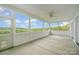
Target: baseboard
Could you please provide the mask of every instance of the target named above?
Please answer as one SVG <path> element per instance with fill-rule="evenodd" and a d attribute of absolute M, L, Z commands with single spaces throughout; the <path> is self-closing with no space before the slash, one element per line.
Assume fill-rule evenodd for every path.
<path fill-rule="evenodd" d="M 2 52 L 9 49 L 13 48 L 14 47 L 10 47 L 2 50 L 0 50 L 0 52 Z"/>
<path fill-rule="evenodd" d="M 45 38 L 49 36 L 49 33 L 48 35 L 35 39 L 25 43 L 20 44 L 20 45 L 15 46 L 13 47 L 21 46 L 27 44 L 29 44 L 35 41 Z"/>

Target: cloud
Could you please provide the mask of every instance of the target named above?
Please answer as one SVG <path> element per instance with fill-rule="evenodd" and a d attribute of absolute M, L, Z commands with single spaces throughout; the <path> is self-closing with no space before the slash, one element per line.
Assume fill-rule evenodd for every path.
<path fill-rule="evenodd" d="M 7 16 L 11 14 L 9 12 L 5 12 L 6 17 Z"/>
<path fill-rule="evenodd" d="M 65 25 L 69 24 L 69 22 L 63 22 L 64 26 Z"/>
<path fill-rule="evenodd" d="M 31 23 L 36 22 L 37 22 L 37 19 L 31 19 L 30 21 Z M 28 24 L 29 23 L 29 19 L 27 20 L 26 20 L 23 22 Z"/>
<path fill-rule="evenodd" d="M 3 12 L 4 10 L 4 8 L 2 7 L 0 7 L 0 12 Z"/>
<path fill-rule="evenodd" d="M 9 20 L 4 20 L 2 21 L 6 23 L 6 26 L 10 26 L 11 25 L 11 21 Z"/>
<path fill-rule="evenodd" d="M 4 20 L 5 23 L 11 24 L 11 21 L 9 20 Z"/>
<path fill-rule="evenodd" d="M 32 26 L 37 26 L 37 23 L 31 23 Z"/>
<path fill-rule="evenodd" d="M 18 19 L 16 19 L 16 23 L 20 23 L 22 22 Z"/>
<path fill-rule="evenodd" d="M 29 24 L 29 20 L 25 20 L 24 23 Z"/>
<path fill-rule="evenodd" d="M 10 15 L 11 14 L 7 11 L 5 11 L 7 10 L 2 7 L 0 7 L 0 13 L 1 13 L 6 16 Z"/>
<path fill-rule="evenodd" d="M 37 19 L 33 19 L 32 17 L 31 22 L 37 22 Z"/>
<path fill-rule="evenodd" d="M 59 25 L 61 26 L 66 25 L 70 23 L 67 22 L 63 22 L 63 23 Z"/>
<path fill-rule="evenodd" d="M 26 27 L 24 25 L 20 25 L 21 29 L 22 28 Z"/>

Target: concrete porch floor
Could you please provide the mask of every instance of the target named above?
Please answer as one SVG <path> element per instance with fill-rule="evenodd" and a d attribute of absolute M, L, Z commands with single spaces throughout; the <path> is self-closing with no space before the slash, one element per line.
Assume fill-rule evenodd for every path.
<path fill-rule="evenodd" d="M 49 36 L 45 38 L 37 40 L 28 44 L 24 44 L 20 46 L 15 47 L 4 51 L 2 52 L 0 52 L 0 55 L 78 55 L 79 53 L 79 49 L 73 41 L 74 40 L 67 38 L 69 37 L 60 36 L 56 36 L 52 35 L 50 36 Z"/>

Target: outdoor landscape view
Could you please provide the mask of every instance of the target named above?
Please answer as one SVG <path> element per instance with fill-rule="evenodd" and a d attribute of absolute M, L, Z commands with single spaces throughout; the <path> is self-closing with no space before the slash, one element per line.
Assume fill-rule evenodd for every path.
<path fill-rule="evenodd" d="M 55 22 L 57 23 L 52 23 L 51 26 L 51 30 L 55 30 L 64 31 L 68 31 L 70 27 L 69 22 Z"/>
<path fill-rule="evenodd" d="M 29 32 L 30 30 L 31 32 L 41 32 L 41 31 L 44 31 L 49 29 L 49 26 L 48 23 L 46 23 L 45 21 L 34 18 L 32 18 L 30 19 L 30 27 L 29 27 L 29 16 L 27 16 L 23 14 L 18 12 L 16 13 L 15 21 L 16 21 L 16 33 Z M 7 34 L 11 32 L 11 27 L 13 27 L 11 26 L 12 24 L 11 24 L 11 20 L 13 20 L 13 19 L 0 18 L 0 34 Z M 62 22 L 60 23 L 58 22 L 56 23 L 54 22 L 51 24 L 51 30 L 62 30 L 62 31 L 67 31 L 69 29 L 69 25 L 68 22 Z M 8 16 L 11 17 L 12 16 L 11 10 L 0 7 L 0 16 L 5 16 L 5 17 Z M 29 29 L 30 28 L 30 29 Z"/>
<path fill-rule="evenodd" d="M 11 22 L 10 22 L 11 20 L 3 20 L 3 19 L 0 19 L 0 34 L 7 34 L 11 32 Z M 44 31 L 45 29 L 48 29 L 48 27 L 45 28 L 44 29 L 40 21 L 39 21 L 40 22 L 36 21 L 34 19 L 32 19 L 32 23 L 31 23 L 31 31 L 33 31 L 33 32 L 37 32 L 37 31 L 40 32 L 40 31 Z M 16 33 L 21 33 L 21 32 L 29 32 L 30 31 L 27 23 L 23 23 L 21 24 L 21 23 L 16 23 Z M 53 23 L 53 25 L 51 26 L 51 30 L 61 30 L 61 31 L 67 31 L 69 29 L 69 24 L 65 24 L 65 23 L 63 25 L 60 26 Z M 33 21 L 34 20 L 34 21 Z M 22 21 L 21 21 L 22 22 Z"/>

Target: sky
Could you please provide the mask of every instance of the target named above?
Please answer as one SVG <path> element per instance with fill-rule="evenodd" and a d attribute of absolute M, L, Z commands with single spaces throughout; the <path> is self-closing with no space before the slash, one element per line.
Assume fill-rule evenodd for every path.
<path fill-rule="evenodd" d="M 16 13 L 16 28 L 28 28 L 29 23 L 29 19 L 28 21 L 29 17 L 24 15 L 20 13 Z M 31 28 L 42 28 L 44 26 L 42 26 L 44 21 L 33 18 L 31 18 Z M 7 19 L 1 19 L 0 17 L 0 27 L 10 27 L 11 25 L 11 21 Z M 5 16 L 11 16 L 11 11 L 2 7 L 0 7 L 0 15 Z M 52 23 L 51 26 L 54 27 L 59 25 L 56 23 Z M 63 23 L 65 22 L 61 22 L 60 25 L 61 26 L 68 24 L 66 23 L 68 22 Z M 46 24 L 46 26 L 47 26 L 47 25 Z"/>
<path fill-rule="evenodd" d="M 28 28 L 29 22 L 29 21 L 28 18 L 29 20 L 28 16 L 26 16 L 20 13 L 16 13 L 16 28 Z M 44 22 L 33 18 L 31 18 L 31 28 L 42 28 L 42 24 Z M 11 21 L 10 20 L 2 19 L 0 17 L 0 27 L 10 27 L 11 25 Z M 0 7 L 0 15 L 3 16 L 11 16 L 11 11 L 2 7 Z"/>
<path fill-rule="evenodd" d="M 25 16 L 21 14 L 17 13 L 16 16 L 16 27 L 27 28 L 28 28 L 29 23 L 29 19 L 28 21 L 29 17 L 27 16 Z M 42 28 L 43 22 L 43 21 L 35 19 L 36 18 L 31 18 L 31 22 L 30 20 L 31 24 L 31 28 Z"/>
<path fill-rule="evenodd" d="M 69 22 L 55 22 L 51 24 L 51 27 L 62 26 L 69 24 Z"/>

